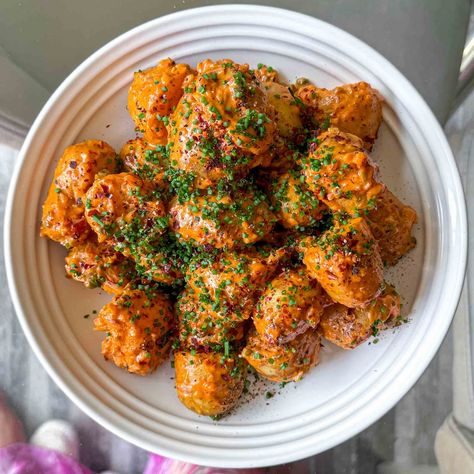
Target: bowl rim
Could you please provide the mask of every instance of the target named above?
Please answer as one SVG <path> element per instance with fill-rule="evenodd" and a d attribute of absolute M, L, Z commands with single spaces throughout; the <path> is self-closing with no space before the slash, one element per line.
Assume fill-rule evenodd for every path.
<path fill-rule="evenodd" d="M 31 347 L 47 372 L 66 395 L 89 416 L 113 433 L 128 441 L 151 451 L 156 450 L 156 447 L 130 433 L 117 422 L 112 422 L 78 392 L 69 386 L 65 376 L 48 362 L 46 348 L 33 332 L 29 325 L 18 290 L 19 281 L 15 278 L 15 266 L 12 250 L 12 215 L 15 195 L 18 187 L 20 172 L 27 159 L 29 147 L 49 112 L 67 89 L 90 65 L 128 39 L 151 27 L 157 27 L 166 22 L 191 18 L 195 15 L 243 13 L 254 15 L 267 15 L 284 16 L 316 28 L 322 26 L 340 39 L 349 42 L 352 48 L 359 48 L 374 58 L 383 67 L 390 71 L 412 95 L 417 96 L 420 110 L 440 140 L 444 155 L 448 158 L 453 188 L 450 190 L 455 199 L 455 206 L 458 212 L 460 241 L 457 251 L 460 258 L 456 274 L 452 279 L 451 287 L 453 291 L 448 295 L 450 309 L 443 326 L 438 328 L 431 350 L 417 367 L 409 373 L 392 398 L 374 411 L 371 417 L 363 422 L 356 423 L 354 427 L 338 437 L 338 443 L 343 442 L 373 423 L 397 403 L 416 382 L 433 358 L 447 333 L 460 297 L 467 263 L 467 218 L 464 194 L 457 166 L 443 131 L 430 109 L 408 80 L 387 60 L 379 53 L 365 43 L 335 26 L 307 15 L 280 8 L 255 5 L 234 4 L 209 6 L 184 10 L 150 20 L 122 34 L 99 49 L 73 70 L 50 97 L 33 124 L 20 151 L 9 188 L 7 198 L 4 225 L 4 250 L 8 285 L 17 317 Z M 227 460 L 203 458 L 194 454 L 184 453 L 179 448 L 175 450 L 161 449 L 165 455 L 200 464 L 207 463 L 223 467 L 243 467 L 272 465 L 266 460 L 248 462 L 245 458 L 231 464 Z M 275 463 L 289 462 L 314 454 L 314 450 L 307 448 L 289 453 L 280 453 L 280 457 L 275 457 Z"/>

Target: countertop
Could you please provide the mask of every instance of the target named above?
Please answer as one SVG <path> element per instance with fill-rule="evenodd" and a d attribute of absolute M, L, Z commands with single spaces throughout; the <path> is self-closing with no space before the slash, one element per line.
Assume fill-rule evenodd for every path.
<path fill-rule="evenodd" d="M 463 0 L 448 2 L 437 0 L 415 2 L 386 0 L 378 1 L 321 0 L 297 1 L 262 1 L 258 3 L 287 7 L 317 16 L 354 33 L 384 54 L 412 80 L 441 120 L 447 116 L 455 90 L 460 48 L 464 38 L 469 2 Z M 14 2 L 6 0 L 0 5 L 0 46 L 25 70 L 47 89 L 52 90 L 69 71 L 95 49 L 116 35 L 146 20 L 171 11 L 203 4 L 223 2 L 184 1 L 180 2 L 142 0 L 138 9 L 134 0 L 123 0 L 119 9 L 114 0 L 67 2 L 67 11 L 60 0 Z M 433 441 L 437 429 L 451 409 L 451 384 L 452 340 L 449 334 L 437 355 L 419 381 L 397 406 L 371 427 L 340 446 L 314 457 L 286 467 L 273 468 L 268 472 L 319 473 L 365 473 L 384 472 L 380 464 L 394 461 L 403 465 L 434 464 Z M 0 387 L 31 433 L 41 422 L 51 418 L 63 418 L 71 421 L 78 429 L 81 441 L 81 461 L 96 471 L 111 469 L 123 474 L 140 473 L 146 461 L 146 453 L 107 432 L 76 408 L 52 382 L 31 351 L 15 317 L 8 292 L 4 268 L 0 264 Z M 446 129 L 462 171 L 474 151 L 474 96 L 470 96 L 450 120 Z M 5 198 L 17 152 L 0 146 L 0 221 L 2 225 Z M 107 16 L 113 8 L 113 21 L 107 21 Z M 3 241 L 0 258 L 3 263 Z"/>

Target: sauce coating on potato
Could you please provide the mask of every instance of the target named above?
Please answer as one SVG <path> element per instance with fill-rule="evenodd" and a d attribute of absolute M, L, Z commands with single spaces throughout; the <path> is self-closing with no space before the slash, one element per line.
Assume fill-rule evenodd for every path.
<path fill-rule="evenodd" d="M 210 189 L 211 194 L 198 195 L 183 203 L 176 198 L 171 201 L 170 208 L 171 225 L 174 231 L 178 233 L 183 240 L 193 242 L 199 245 L 210 245 L 216 248 L 225 248 L 230 249 L 247 244 L 251 244 L 259 241 L 269 234 L 276 220 L 267 201 L 266 195 L 262 191 L 255 189 L 241 189 L 231 194 L 216 192 Z"/>
<path fill-rule="evenodd" d="M 242 355 L 247 361 L 260 375 L 269 380 L 276 382 L 283 382 L 298 381 L 313 367 L 319 362 L 320 341 L 320 337 L 318 333 L 315 329 L 310 329 L 299 335 L 294 339 L 283 345 L 273 344 L 269 343 L 255 332 L 251 332 L 247 339 L 247 344 L 243 350 Z"/>
<path fill-rule="evenodd" d="M 120 293 L 123 289 L 135 276 L 134 267 L 133 263 L 106 243 L 98 243 L 95 239 L 91 239 L 72 248 L 69 252 L 65 260 L 65 267 L 67 276 L 83 283 L 88 288 L 95 288 L 100 287 L 109 293 L 114 294 Z"/>
<path fill-rule="evenodd" d="M 226 356 L 222 353 L 195 351 L 177 351 L 175 355 L 176 385 L 177 393 L 180 400 L 187 408 L 201 415 L 212 416 L 218 416 L 230 410 L 237 402 L 244 388 L 246 365 L 241 358 L 234 356 Z"/>
<path fill-rule="evenodd" d="M 125 170 L 135 174 L 145 181 L 150 181 L 155 182 L 161 186 L 165 177 L 165 172 L 168 165 L 168 158 L 166 155 L 166 147 L 159 145 L 151 145 L 141 138 L 136 138 L 125 143 L 121 149 L 120 156 L 124 164 Z"/>
<path fill-rule="evenodd" d="M 84 216 L 85 194 L 92 185 L 96 175 L 118 172 L 118 164 L 115 151 L 105 142 L 98 140 L 88 140 L 66 148 L 56 167 L 54 176 L 43 209 L 41 228 L 41 235 L 58 242 L 67 247 L 71 247 L 86 240 L 90 232 Z"/>
<path fill-rule="evenodd" d="M 319 200 L 306 184 L 301 173 L 295 170 L 290 170 L 289 172 L 282 174 L 273 180 L 271 188 L 271 200 L 280 223 L 287 229 L 293 229 L 302 230 L 316 225 L 320 222 L 328 208 L 323 202 Z"/>
<path fill-rule="evenodd" d="M 90 226 L 96 234 L 99 242 L 108 241 L 116 248 L 126 255 L 130 255 L 130 246 L 139 245 L 145 239 L 154 239 L 159 237 L 167 227 L 166 210 L 161 190 L 131 173 L 119 173 L 105 176 L 97 179 L 87 193 L 86 206 L 86 218 Z"/>
<path fill-rule="evenodd" d="M 113 298 L 111 302 L 103 307 L 95 320 L 95 330 L 106 332 L 106 336 L 102 343 L 102 353 L 106 360 L 111 360 L 115 365 L 137 375 L 146 375 L 152 372 L 168 358 L 175 331 L 175 319 L 171 299 L 159 290 L 152 287 L 145 289 L 134 288 L 133 284 L 129 284 L 124 290 Z"/>
<path fill-rule="evenodd" d="M 185 79 L 193 70 L 186 64 L 179 64 L 168 58 L 159 62 L 157 66 L 135 72 L 128 96 L 128 110 L 136 125 L 138 131 L 142 132 L 146 140 L 153 144 L 166 144 L 167 138 L 166 125 L 169 116 L 179 100 L 183 92 L 183 83 Z"/>
<path fill-rule="evenodd" d="M 286 269 L 270 282 L 258 302 L 253 320 L 257 332 L 264 339 L 273 344 L 283 344 L 292 340 L 310 328 L 314 328 L 318 325 L 323 309 L 324 297 L 323 290 L 317 282 L 308 278 L 306 270 L 303 266 L 293 269 Z"/>
<path fill-rule="evenodd" d="M 354 135 L 341 132 L 337 129 L 332 128 L 317 137 L 316 141 L 310 145 L 310 151 L 308 156 L 302 159 L 303 171 L 308 188 L 335 212 L 346 212 L 352 216 L 359 216 L 365 211 L 374 208 L 376 197 L 383 192 L 385 186 L 377 180 L 377 168 L 362 145 L 362 141 Z"/>
<path fill-rule="evenodd" d="M 367 214 L 366 219 L 369 226 L 379 246 L 382 259 L 385 264 L 392 266 L 396 264 L 400 258 L 416 246 L 416 240 L 412 234 L 412 229 L 417 220 L 417 215 L 415 210 L 409 206 L 405 205 L 392 193 L 387 189 L 376 198 L 375 207 Z"/>
<path fill-rule="evenodd" d="M 364 306 L 353 308 L 348 308 L 340 304 L 334 304 L 326 308 L 321 318 L 319 329 L 320 333 L 324 338 L 337 345 L 346 349 L 351 349 L 361 344 L 371 336 L 376 336 L 380 330 L 383 330 L 391 324 L 396 323 L 400 315 L 401 306 L 400 303 L 400 297 L 393 286 L 386 283 L 384 288 L 379 296 Z"/>
<path fill-rule="evenodd" d="M 179 326 L 179 336 L 181 343 L 184 347 L 212 347 L 216 345 L 222 346 L 226 342 L 240 341 L 244 336 L 244 322 L 250 315 L 243 312 L 241 308 L 237 305 L 230 307 L 218 304 L 209 297 L 205 292 L 197 291 L 186 286 L 179 296 L 176 305 L 176 310 Z"/>
<path fill-rule="evenodd" d="M 310 237 L 303 240 L 299 246 L 303 256 L 303 260 L 309 275 L 317 280 L 332 299 L 337 302 L 349 307 L 362 306 L 380 294 L 383 278 L 383 266 L 378 246 L 366 222 L 361 218 L 356 218 L 337 224 L 318 238 Z"/>
<path fill-rule="evenodd" d="M 342 131 L 355 135 L 362 140 L 365 148 L 370 151 L 377 137 L 378 131 L 382 121 L 382 109 L 383 99 L 378 91 L 365 82 L 360 82 L 352 84 L 346 84 L 330 89 L 318 88 L 310 84 L 306 84 L 296 89 L 296 95 L 306 107 L 305 113 L 310 115 L 316 126 L 328 126 L 335 127 Z"/>

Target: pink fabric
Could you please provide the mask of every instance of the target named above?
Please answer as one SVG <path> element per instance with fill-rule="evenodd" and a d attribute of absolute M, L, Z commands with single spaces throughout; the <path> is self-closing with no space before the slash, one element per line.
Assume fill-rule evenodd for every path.
<path fill-rule="evenodd" d="M 263 474 L 264 471 L 260 469 L 228 469 L 208 467 L 200 466 L 179 461 L 178 461 L 155 454 L 150 454 L 149 460 L 143 474 L 171 474 L 169 473 L 178 474 Z"/>
<path fill-rule="evenodd" d="M 0 449 L 0 474 L 92 474 L 91 471 L 67 455 L 47 449 L 32 445 L 17 443 Z"/>
<path fill-rule="evenodd" d="M 71 457 L 59 452 L 33 445 L 24 444 L 25 438 L 22 425 L 0 395 L 0 474 L 93 474 L 91 471 Z M 227 469 L 207 467 L 182 462 L 151 453 L 144 474 L 261 474 L 265 472 L 260 469 Z"/>

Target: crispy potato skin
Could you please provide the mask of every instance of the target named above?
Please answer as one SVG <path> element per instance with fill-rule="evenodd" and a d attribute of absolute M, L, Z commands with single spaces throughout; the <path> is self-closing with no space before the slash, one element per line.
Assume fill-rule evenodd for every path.
<path fill-rule="evenodd" d="M 220 415 L 228 411 L 235 405 L 243 390 L 245 380 L 246 364 L 241 358 L 233 356 L 226 357 L 221 353 L 212 352 L 178 351 L 175 355 L 176 387 L 179 399 L 187 408 L 201 415 L 212 416 Z"/>
<path fill-rule="evenodd" d="M 275 210 L 276 215 L 280 223 L 287 229 L 299 229 L 315 226 L 323 217 L 328 208 L 323 202 L 319 200 L 313 192 L 311 192 L 305 182 L 301 180 L 302 175 L 299 172 L 291 170 L 276 177 L 272 182 L 270 193 L 271 201 Z"/>
<path fill-rule="evenodd" d="M 140 71 L 135 72 L 128 96 L 128 110 L 139 131 L 143 133 L 145 140 L 153 144 L 166 144 L 167 139 L 166 122 L 162 117 L 168 117 L 184 92 L 182 88 L 185 77 L 193 72 L 187 64 L 178 64 L 169 58 L 161 61 L 156 66 Z"/>
<path fill-rule="evenodd" d="M 274 107 L 275 121 L 279 135 L 282 137 L 289 138 L 293 136 L 297 131 L 303 127 L 300 109 L 297 105 L 287 86 L 274 81 L 270 81 L 262 84 L 264 90 L 268 98 L 268 102 Z"/>
<path fill-rule="evenodd" d="M 93 288 L 100 287 L 109 293 L 114 294 L 119 294 L 135 275 L 133 263 L 111 247 L 105 243 L 100 244 L 94 239 L 92 239 L 73 247 L 69 252 L 65 260 L 66 275 L 71 278 L 81 282 L 88 288 Z"/>
<path fill-rule="evenodd" d="M 162 363 L 166 360 L 169 354 L 175 330 L 175 319 L 171 301 L 166 295 L 156 289 L 140 290 L 128 285 L 122 292 L 114 297 L 111 302 L 103 307 L 95 320 L 95 330 L 107 332 L 107 335 L 102 344 L 102 353 L 106 360 L 111 360 L 115 365 L 137 375 L 146 375 L 152 372 Z"/>
<path fill-rule="evenodd" d="M 308 84 L 296 89 L 296 95 L 305 105 L 315 124 L 320 126 L 325 123 L 340 130 L 357 136 L 362 140 L 365 148 L 370 151 L 377 137 L 378 131 L 382 121 L 382 111 L 383 99 L 378 91 L 365 82 L 360 82 L 352 84 L 346 84 L 329 90 Z"/>
<path fill-rule="evenodd" d="M 361 218 L 349 219 L 346 224 L 338 224 L 318 238 L 310 237 L 303 239 L 299 246 L 303 256 L 303 261 L 310 276 L 316 279 L 334 301 L 349 307 L 361 306 L 373 299 L 380 293 L 383 280 L 383 265 L 377 244 L 365 220 Z"/>
<path fill-rule="evenodd" d="M 263 239 L 270 233 L 276 220 L 262 192 L 254 193 L 251 189 L 243 190 L 233 195 L 227 194 L 221 196 L 214 194 L 197 196 L 186 202 L 181 203 L 175 197 L 170 204 L 170 216 L 172 229 L 179 234 L 182 239 L 201 245 L 209 244 L 216 248 L 223 248 L 232 249 L 247 244 L 251 244 Z"/>
<path fill-rule="evenodd" d="M 292 340 L 310 328 L 314 328 L 318 325 L 320 317 L 323 311 L 323 291 L 319 284 L 314 280 L 309 279 L 305 268 L 301 266 L 294 269 L 286 269 L 271 281 L 260 298 L 253 319 L 256 330 L 260 337 L 272 344 L 284 344 Z"/>
<path fill-rule="evenodd" d="M 354 308 L 348 308 L 340 304 L 333 304 L 325 309 L 320 321 L 319 330 L 321 334 L 324 338 L 337 345 L 346 349 L 353 349 L 365 341 L 372 335 L 377 335 L 378 331 L 384 329 L 397 320 L 400 315 L 400 297 L 393 286 L 385 283 L 385 287 L 380 295 L 365 306 Z"/>
<path fill-rule="evenodd" d="M 334 128 L 332 128 L 318 136 L 317 142 L 312 144 L 309 155 L 302 159 L 303 171 L 308 188 L 335 212 L 346 212 L 352 215 L 357 215 L 366 210 L 373 208 L 375 198 L 383 192 L 385 186 L 377 180 L 377 167 L 371 160 L 368 154 L 364 149 L 361 140 L 354 135 L 344 133 Z"/>
<path fill-rule="evenodd" d="M 43 206 L 41 229 L 41 235 L 49 238 L 66 246 L 71 247 L 85 241 L 90 232 L 84 216 L 84 206 L 86 193 L 98 173 L 112 173 L 117 171 L 117 164 L 115 151 L 105 142 L 98 140 L 88 140 L 66 148 L 56 167 L 54 177 L 49 190 L 47 198 Z"/>
<path fill-rule="evenodd" d="M 136 138 L 126 142 L 121 149 L 120 156 L 124 164 L 125 170 L 138 175 L 141 179 L 155 182 L 161 186 L 163 182 L 167 164 L 167 160 L 161 150 L 162 146 L 157 146 L 149 144 L 142 138 Z"/>
<path fill-rule="evenodd" d="M 260 375 L 269 380 L 276 382 L 283 382 L 298 381 L 313 367 L 319 362 L 320 341 L 320 337 L 317 330 L 311 328 L 291 341 L 283 345 L 271 344 L 266 341 L 255 332 L 251 332 L 247 339 L 247 344 L 243 350 L 242 355 L 247 361 Z"/>
<path fill-rule="evenodd" d="M 120 173 L 105 176 L 97 179 L 87 193 L 87 208 L 85 213 L 88 224 L 96 234 L 99 242 L 108 242 L 112 245 L 119 248 L 121 252 L 128 256 L 132 253 L 130 249 L 131 244 L 140 244 L 140 239 L 158 237 L 167 228 L 162 219 L 166 217 L 166 208 L 159 192 L 154 186 L 131 173 Z"/>
<path fill-rule="evenodd" d="M 385 264 L 391 266 L 395 265 L 401 257 L 408 253 L 416 244 L 416 240 L 412 235 L 412 229 L 417 220 L 417 215 L 415 210 L 409 206 L 405 205 L 392 193 L 387 189 L 376 198 L 376 207 L 368 213 L 366 219 L 373 234 L 378 243 L 382 259 Z"/>

